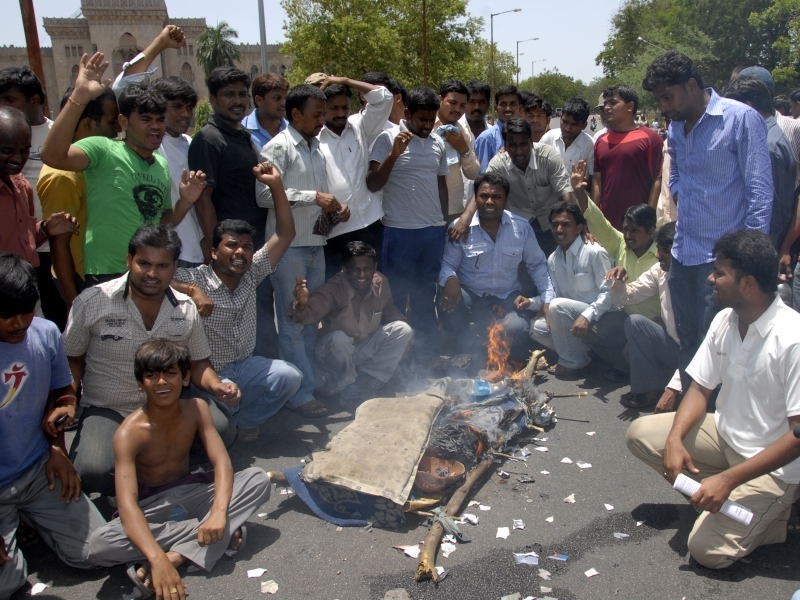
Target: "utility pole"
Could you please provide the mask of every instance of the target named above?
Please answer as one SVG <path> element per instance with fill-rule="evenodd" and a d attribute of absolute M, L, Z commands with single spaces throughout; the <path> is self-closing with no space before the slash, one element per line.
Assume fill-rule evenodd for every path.
<path fill-rule="evenodd" d="M 32 0 L 20 0 L 20 7 L 26 41 L 29 65 L 41 82 L 43 87 L 46 89 L 46 83 L 44 74 L 43 65 L 34 9 Z"/>
<path fill-rule="evenodd" d="M 268 72 L 267 57 L 267 52 L 266 29 L 265 19 L 264 0 L 257 0 L 258 6 L 260 37 L 260 68 L 262 74 Z"/>

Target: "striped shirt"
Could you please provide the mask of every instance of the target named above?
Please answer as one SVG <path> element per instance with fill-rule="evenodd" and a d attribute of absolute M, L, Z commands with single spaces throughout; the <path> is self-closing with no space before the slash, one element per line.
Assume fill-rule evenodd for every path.
<path fill-rule="evenodd" d="M 328 193 L 328 185 L 325 159 L 319 147 L 319 141 L 315 136 L 308 143 L 298 131 L 290 125 L 265 145 L 260 154 L 260 162 L 268 161 L 278 169 L 290 203 L 295 224 L 296 234 L 291 247 L 325 246 L 325 237 L 313 234 L 313 227 L 322 211 L 316 203 L 316 192 Z M 270 188 L 256 180 L 256 202 L 260 207 L 275 208 Z M 275 233 L 276 223 L 275 210 L 270 210 L 267 218 L 266 239 Z"/>
<path fill-rule="evenodd" d="M 772 172 L 767 143 L 767 129 L 763 118 L 753 109 L 739 102 L 721 97 L 711 88 L 706 88 L 711 97 L 704 112 L 687 136 L 684 121 L 672 121 L 669 128 L 669 148 L 671 163 L 670 188 L 677 202 L 678 217 L 672 255 L 683 264 L 688 266 L 710 263 L 713 259 L 713 246 L 720 237 L 728 232 L 744 228 L 758 230 L 768 234 L 772 210 L 773 194 Z"/>

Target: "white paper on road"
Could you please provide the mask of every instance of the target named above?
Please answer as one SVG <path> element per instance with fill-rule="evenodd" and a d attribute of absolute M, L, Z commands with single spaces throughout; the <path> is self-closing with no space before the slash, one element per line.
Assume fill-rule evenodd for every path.
<path fill-rule="evenodd" d="M 544 475 L 548 475 L 551 473 L 547 470 L 541 470 L 540 473 Z"/>
<path fill-rule="evenodd" d="M 551 593 L 553 588 L 545 586 L 540 586 L 540 591 L 543 593 Z"/>
<path fill-rule="evenodd" d="M 538 574 L 539 577 L 544 580 L 550 580 L 552 576 L 552 573 L 545 569 L 539 569 Z"/>
<path fill-rule="evenodd" d="M 568 457 L 563 457 L 560 462 L 566 464 L 573 464 L 573 460 L 572 459 Z"/>
<path fill-rule="evenodd" d="M 456 544 L 448 541 L 446 542 L 442 541 L 441 546 L 440 545 L 443 558 L 446 558 L 456 550 Z"/>
<path fill-rule="evenodd" d="M 532 566 L 538 566 L 539 562 L 538 554 L 534 552 L 530 552 L 526 553 L 514 553 L 515 563 L 518 564 L 522 564 Z"/>
<path fill-rule="evenodd" d="M 585 433 L 587 434 L 585 435 L 592 437 L 596 435 L 596 432 L 594 431 L 590 431 Z"/>
<path fill-rule="evenodd" d="M 636 526 L 639 527 L 642 525 L 643 525 L 644 521 L 636 521 Z"/>
<path fill-rule="evenodd" d="M 266 594 L 277 594 L 279 587 L 276 581 L 271 580 L 261 582 L 261 593 Z"/>
<path fill-rule="evenodd" d="M 259 578 L 267 572 L 267 568 L 256 568 L 247 570 L 247 578 Z"/>
<path fill-rule="evenodd" d="M 605 502 L 604 506 L 607 511 L 610 511 L 614 510 L 614 506 L 610 504 L 606 503 Z"/>
<path fill-rule="evenodd" d="M 447 572 L 445 568 L 441 566 L 436 566 L 436 570 L 440 581 L 447 577 L 448 572 Z"/>
<path fill-rule="evenodd" d="M 476 526 L 479 522 L 479 518 L 477 515 L 470 513 L 463 513 L 460 520 L 463 522 L 469 523 Z"/>
<path fill-rule="evenodd" d="M 572 504 L 576 503 L 576 500 L 575 493 L 573 493 L 563 499 L 564 504 L 565 503 Z"/>
<path fill-rule="evenodd" d="M 468 502 L 468 507 L 471 506 L 477 506 L 481 503 L 480 502 L 476 500 L 472 500 Z"/>
<path fill-rule="evenodd" d="M 624 540 L 629 539 L 630 535 L 625 533 L 619 532 L 614 532 L 613 534 L 614 538 L 618 539 L 619 540 Z"/>
<path fill-rule="evenodd" d="M 537 446 L 534 448 L 536 451 L 543 452 L 548 452 L 548 447 L 544 446 Z"/>
<path fill-rule="evenodd" d="M 592 464 L 588 462 L 579 461 L 575 464 L 581 469 L 588 469 L 592 468 Z"/>
<path fill-rule="evenodd" d="M 590 570 L 585 571 L 584 575 L 588 578 L 590 578 L 596 576 L 600 574 L 596 569 L 592 568 L 588 569 Z"/>
<path fill-rule="evenodd" d="M 519 452 L 522 457 L 526 457 L 531 455 L 531 451 L 527 448 L 524 447 L 520 449 Z"/>
<path fill-rule="evenodd" d="M 487 505 L 479 504 L 478 507 L 480 511 L 489 511 L 491 510 L 491 506 Z"/>
<path fill-rule="evenodd" d="M 496 538 L 502 539 L 506 539 L 510 536 L 510 531 L 508 527 L 498 527 L 497 529 Z"/>
<path fill-rule="evenodd" d="M 37 595 L 41 593 L 48 587 L 47 584 L 40 582 L 36 582 L 32 587 L 30 593 L 30 595 Z"/>
<path fill-rule="evenodd" d="M 549 523 L 553 523 L 554 521 L 554 516 L 550 516 L 546 518 L 545 517 L 545 521 Z"/>
<path fill-rule="evenodd" d="M 401 550 L 406 555 L 412 558 L 418 558 L 420 553 L 420 549 L 419 544 L 415 545 L 404 545 L 394 546 L 391 548 Z"/>
<path fill-rule="evenodd" d="M 514 519 L 512 524 L 512 528 L 515 529 L 525 530 L 525 524 L 523 520 L 519 519 Z"/>

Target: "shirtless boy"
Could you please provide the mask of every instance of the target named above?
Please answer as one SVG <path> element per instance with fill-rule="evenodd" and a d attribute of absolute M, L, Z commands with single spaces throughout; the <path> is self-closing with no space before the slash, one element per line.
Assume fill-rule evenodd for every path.
<path fill-rule="evenodd" d="M 207 403 L 199 399 L 180 398 L 181 389 L 188 384 L 190 363 L 187 348 L 167 340 L 155 339 L 142 344 L 136 352 L 134 366 L 136 379 L 146 395 L 146 404 L 127 416 L 114 435 L 115 481 L 119 516 L 92 534 L 90 541 L 90 561 L 99 566 L 133 563 L 127 573 L 143 597 L 156 596 L 157 600 L 187 597 L 186 587 L 176 569 L 187 562 L 209 572 L 227 549 L 229 555 L 241 549 L 245 540 L 244 523 L 269 496 L 269 479 L 261 468 L 249 468 L 235 474 L 223 443 L 213 424 Z M 189 473 L 189 452 L 196 434 L 200 437 L 214 469 L 212 473 Z"/>

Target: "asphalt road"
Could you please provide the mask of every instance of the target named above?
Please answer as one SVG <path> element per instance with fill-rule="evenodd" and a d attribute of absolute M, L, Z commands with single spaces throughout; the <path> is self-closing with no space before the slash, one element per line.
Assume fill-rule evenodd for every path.
<path fill-rule="evenodd" d="M 541 387 L 556 395 L 586 390 L 589 396 L 553 399 L 560 420 L 541 443 L 548 452 L 533 451 L 526 462 L 509 463 L 502 467 L 512 475 L 508 480 L 493 474 L 473 497 L 492 510 L 469 509 L 481 517 L 478 526 L 464 526 L 471 541 L 436 563 L 447 568 L 447 577 L 438 584 L 414 582 L 416 561 L 391 547 L 421 542 L 427 530 L 415 516 L 402 531 L 336 527 L 317 518 L 294 496 L 281 495 L 277 489 L 248 528 L 248 544 L 235 562 L 224 557 L 212 574 L 190 573 L 185 577 L 192 598 L 323 600 L 437 599 L 497 599 L 511 595 L 573 599 L 788 599 L 800 585 L 800 534 L 791 531 L 787 543 L 763 548 L 731 569 L 717 573 L 698 566 L 687 558 L 686 538 L 696 513 L 663 479 L 630 456 L 624 443 L 625 429 L 637 413 L 624 410 L 617 401 L 626 388 L 604 381 L 600 366 L 585 380 L 567 383 L 550 378 Z M 237 469 L 255 464 L 271 471 L 295 466 L 349 422 L 346 414 L 311 425 L 288 413 L 281 413 L 270 423 L 257 443 L 233 447 L 232 458 Z M 119 598 L 132 590 L 122 567 L 85 573 L 62 566 L 49 551 L 41 549 L 30 558 L 30 580 L 49 584 L 39 599 Z M 541 557 L 539 566 L 515 565 L 513 553 L 534 551 Z M 513 519 L 523 519 L 525 530 L 513 530 L 507 540 L 496 538 L 497 527 L 511 527 Z M 274 596 L 261 594 L 260 581 L 274 580 L 280 588 Z M 246 571 L 258 567 L 268 569 L 262 578 L 247 578 Z M 565 563 L 546 558 L 555 552 L 569 555 Z M 549 582 L 538 577 L 539 568 L 552 572 Z M 536 479 L 534 483 L 517 483 L 520 474 Z M 576 461 L 591 462 L 592 468 L 580 469 Z M 617 540 L 614 532 L 629 534 L 629 539 Z M 595 569 L 600 575 L 586 577 L 588 569 Z M 574 505 L 562 500 L 574 493 Z M 574 464 L 560 462 L 568 456 Z"/>

